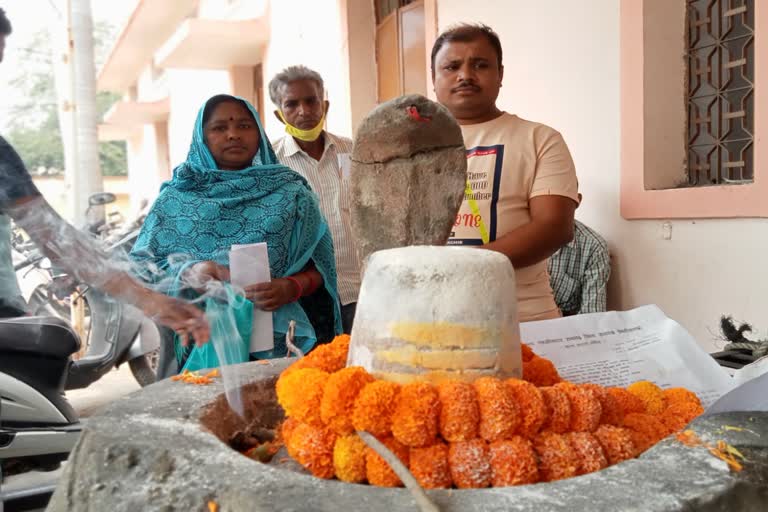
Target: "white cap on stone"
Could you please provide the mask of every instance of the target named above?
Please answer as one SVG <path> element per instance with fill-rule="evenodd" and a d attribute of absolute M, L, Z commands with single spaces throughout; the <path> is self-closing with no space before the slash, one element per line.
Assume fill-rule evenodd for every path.
<path fill-rule="evenodd" d="M 379 378 L 400 382 L 416 380 L 438 381 L 453 378 L 471 381 L 482 376 L 521 377 L 522 369 L 514 271 L 507 257 L 499 253 L 477 248 L 439 246 L 412 246 L 374 252 L 368 259 L 358 301 L 347 366 L 362 366 Z"/>

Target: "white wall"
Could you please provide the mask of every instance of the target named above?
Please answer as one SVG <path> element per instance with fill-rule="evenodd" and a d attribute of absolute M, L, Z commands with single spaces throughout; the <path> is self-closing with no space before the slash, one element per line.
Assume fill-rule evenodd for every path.
<path fill-rule="evenodd" d="M 283 126 L 272 113 L 275 109 L 269 98 L 267 86 L 276 73 L 288 66 L 302 64 L 320 73 L 324 80 L 326 92 L 331 104 L 326 126 L 329 131 L 339 135 L 350 136 L 352 132 L 352 119 L 349 100 L 349 84 L 348 59 L 346 55 L 346 26 L 342 31 L 342 16 L 338 0 L 273 0 L 270 4 L 270 14 L 271 34 L 263 66 L 266 128 L 270 140 L 274 141 L 286 134 Z"/>
<path fill-rule="evenodd" d="M 549 124 L 563 133 L 575 160 L 584 200 L 576 216 L 602 233 L 609 242 L 616 261 L 609 294 L 614 309 L 627 309 L 647 303 L 656 303 L 671 317 L 687 328 L 708 351 L 724 342 L 717 340 L 719 317 L 725 313 L 752 322 L 765 333 L 768 328 L 768 273 L 761 267 L 762 256 L 768 252 L 768 219 L 672 221 L 672 239 L 666 240 L 662 221 L 624 221 L 619 214 L 619 115 L 619 0 L 477 0 L 469 3 L 462 0 L 438 0 L 438 23 L 441 30 L 457 21 L 482 21 L 492 26 L 501 36 L 504 51 L 505 79 L 499 101 L 501 108 L 527 118 Z"/>

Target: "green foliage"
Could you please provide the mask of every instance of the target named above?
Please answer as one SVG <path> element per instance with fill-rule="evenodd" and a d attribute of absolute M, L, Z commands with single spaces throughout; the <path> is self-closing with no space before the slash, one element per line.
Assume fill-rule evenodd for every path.
<path fill-rule="evenodd" d="M 57 99 L 55 86 L 51 36 L 46 29 L 35 34 L 28 48 L 22 50 L 27 54 L 11 82 L 12 86 L 24 91 L 25 100 L 10 110 L 11 117 L 6 137 L 19 153 L 31 172 L 36 173 L 39 168 L 44 168 L 49 172 L 60 173 L 64 171 L 64 156 L 59 123 Z M 100 164 L 104 176 L 118 176 L 127 174 L 126 145 L 124 141 L 111 141 L 99 143 Z M 114 29 L 107 24 L 95 24 L 94 39 L 97 70 L 105 58 L 115 34 Z M 102 117 L 121 96 L 108 92 L 99 92 L 97 96 L 98 115 Z"/>

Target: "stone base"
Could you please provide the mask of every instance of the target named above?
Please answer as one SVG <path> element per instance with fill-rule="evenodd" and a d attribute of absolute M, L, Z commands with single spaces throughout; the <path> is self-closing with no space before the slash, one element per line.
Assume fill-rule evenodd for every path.
<path fill-rule="evenodd" d="M 54 512 L 77 511 L 119 512 L 152 511 L 208 511 L 207 502 L 216 501 L 220 512 L 364 510 L 368 512 L 417 511 L 412 495 L 405 489 L 388 489 L 318 479 L 286 468 L 258 463 L 240 455 L 225 444 L 247 425 L 226 407 L 221 378 L 214 385 L 196 386 L 165 380 L 118 401 L 89 421 L 47 510 Z M 749 459 L 741 473 L 731 473 L 726 465 L 702 448 L 689 448 L 672 439 L 665 440 L 641 456 L 599 472 L 562 481 L 525 486 L 479 490 L 440 490 L 427 493 L 442 511 L 609 511 L 768 511 L 768 413 L 733 413 L 696 420 L 691 427 L 704 441 L 726 440 Z M 237 368 L 247 382 L 243 396 L 252 431 L 273 426 L 283 416 L 274 398 L 274 381 L 289 362 L 280 359 L 268 365 L 252 363 Z M 725 425 L 746 429 L 723 431 Z"/>

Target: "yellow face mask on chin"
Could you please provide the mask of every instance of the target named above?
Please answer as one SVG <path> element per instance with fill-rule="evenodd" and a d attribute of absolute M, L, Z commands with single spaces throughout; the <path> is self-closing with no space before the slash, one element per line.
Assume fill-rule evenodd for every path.
<path fill-rule="evenodd" d="M 314 128 L 307 130 L 300 129 L 288 123 L 283 114 L 282 111 L 278 110 L 278 114 L 285 125 L 285 131 L 293 137 L 306 142 L 316 141 L 322 132 L 325 118 L 325 112 L 319 122 Z"/>

